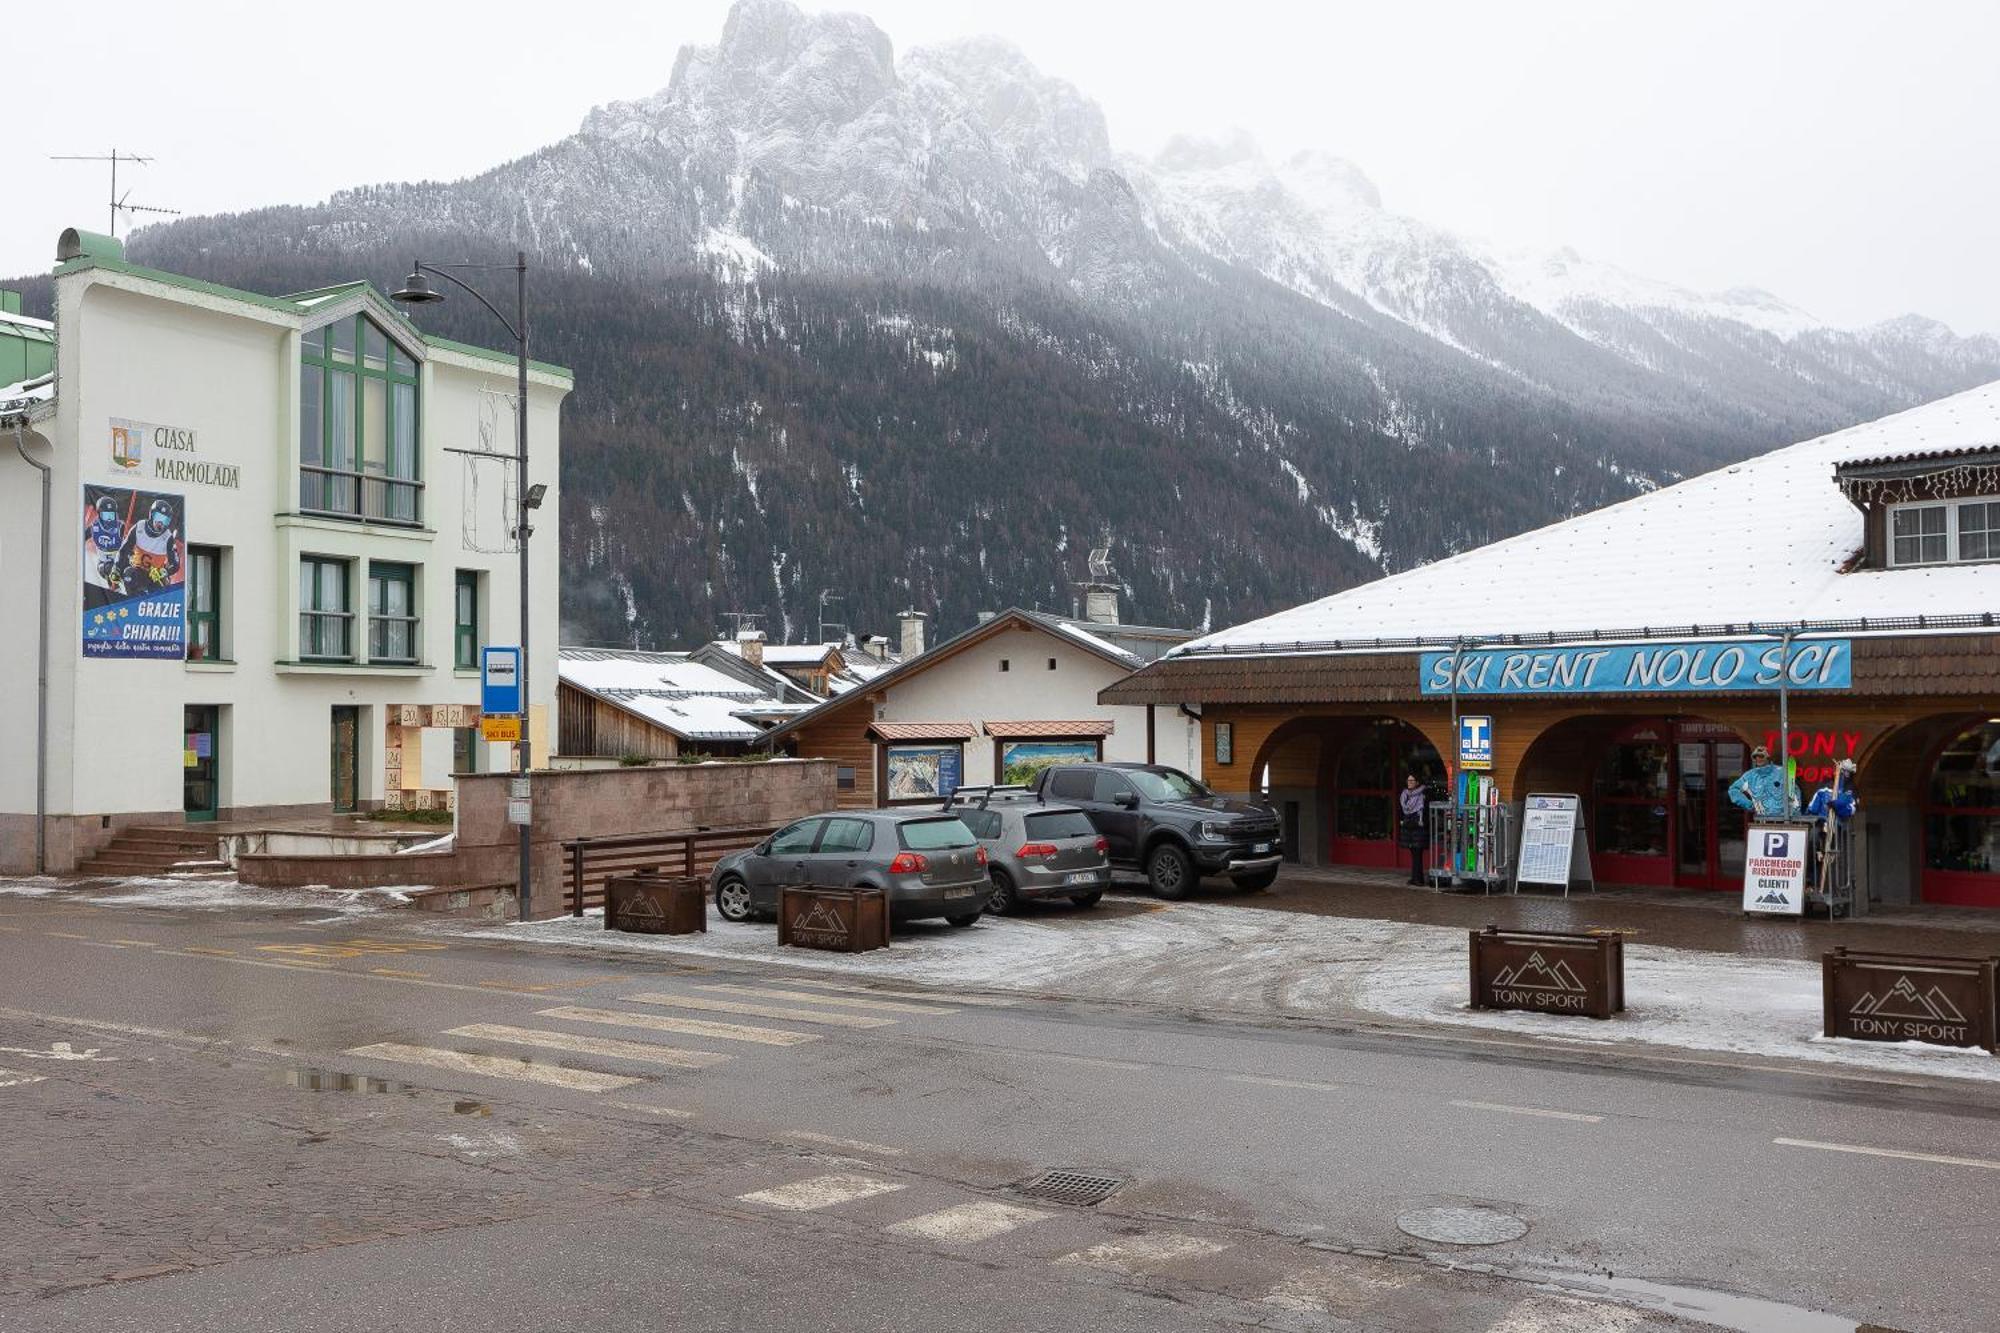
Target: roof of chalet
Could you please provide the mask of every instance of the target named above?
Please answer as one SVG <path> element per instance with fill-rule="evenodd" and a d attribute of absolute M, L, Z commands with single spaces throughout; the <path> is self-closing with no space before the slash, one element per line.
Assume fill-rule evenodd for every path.
<path fill-rule="evenodd" d="M 782 715 L 804 705 L 789 704 L 767 692 L 706 665 L 688 660 L 685 654 L 605 649 L 561 648 L 558 656 L 559 680 L 690 741 L 749 741 L 763 734 L 766 728 L 748 718 Z"/>

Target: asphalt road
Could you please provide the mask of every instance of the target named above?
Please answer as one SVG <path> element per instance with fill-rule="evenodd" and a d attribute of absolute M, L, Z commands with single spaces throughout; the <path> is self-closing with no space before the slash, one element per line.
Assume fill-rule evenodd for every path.
<path fill-rule="evenodd" d="M 1736 1303 L 1694 1294 L 1660 1308 L 1749 1329 L 1991 1330 L 2000 1301 L 2000 1098 L 1989 1088 L 1554 1051 L 1511 1040 L 1206 1022 L 1182 1013 L 831 983 L 791 970 L 581 957 L 407 930 L 394 915 L 176 911 L 0 897 L 0 1160 L 21 1191 L 0 1217 L 0 1329 L 632 1328 L 1187 1328 L 1247 1324 L 1453 1330 L 1668 1328 L 1671 1316 L 1581 1302 L 1533 1276 L 1593 1292 L 1606 1275 L 1755 1298 Z M 1474 1209 L 1471 1220 L 1526 1223 L 1519 1238 L 1477 1247 L 1413 1238 L 1397 1222 L 1423 1209 Z M 1057 1168 L 1118 1177 L 1117 1192 L 1089 1209 L 1026 1197 L 1017 1187 Z"/>

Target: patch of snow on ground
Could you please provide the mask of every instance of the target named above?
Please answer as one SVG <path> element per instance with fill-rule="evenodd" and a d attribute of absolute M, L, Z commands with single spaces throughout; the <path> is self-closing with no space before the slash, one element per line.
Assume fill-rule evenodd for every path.
<path fill-rule="evenodd" d="M 62 895 L 77 903 L 93 907 L 164 908 L 205 911 L 250 907 L 262 909 L 305 909 L 331 911 L 340 916 L 371 914 L 410 901 L 410 895 L 428 886 L 410 885 L 335 890 L 323 885 L 278 889 L 247 886 L 231 878 L 202 877 L 140 876 L 107 881 L 72 882 L 43 879 L 0 879 L 0 896 L 43 898 Z"/>

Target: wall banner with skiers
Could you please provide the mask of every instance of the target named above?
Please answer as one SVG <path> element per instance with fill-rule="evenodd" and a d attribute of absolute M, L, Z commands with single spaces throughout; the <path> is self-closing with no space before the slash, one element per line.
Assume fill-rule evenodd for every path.
<path fill-rule="evenodd" d="M 185 563 L 184 496 L 85 484 L 82 514 L 82 651 L 87 658 L 184 658 Z"/>

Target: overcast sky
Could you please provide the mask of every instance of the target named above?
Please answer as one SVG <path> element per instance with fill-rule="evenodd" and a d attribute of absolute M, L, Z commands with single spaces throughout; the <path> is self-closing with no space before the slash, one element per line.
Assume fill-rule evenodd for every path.
<path fill-rule="evenodd" d="M 1703 290 L 1759 285 L 1839 325 L 1921 311 L 1966 332 L 2000 332 L 2000 117 L 1993 60 L 2000 47 L 2000 5 L 1987 0 L 1886 3 L 1603 3 L 1214 0 L 867 0 L 842 7 L 869 13 L 901 48 L 963 34 L 999 33 L 1103 105 L 1116 147 L 1149 152 L 1175 132 L 1246 128 L 1275 154 L 1314 145 L 1350 158 L 1378 183 L 1388 207 L 1465 234 L 1511 245 L 1566 246 L 1637 272 Z M 45 269 L 63 225 L 106 225 L 103 165 L 45 161 L 46 154 L 141 150 L 158 161 L 130 172 L 134 200 L 206 213 L 318 199 L 348 184 L 469 174 L 569 134 L 594 104 L 645 95 L 666 84 L 677 48 L 718 38 L 728 0 L 419 3 L 390 7 L 98 0 L 83 26 L 40 25 L 34 42 L 12 47 L 7 203 L 0 210 L 0 274 Z"/>

